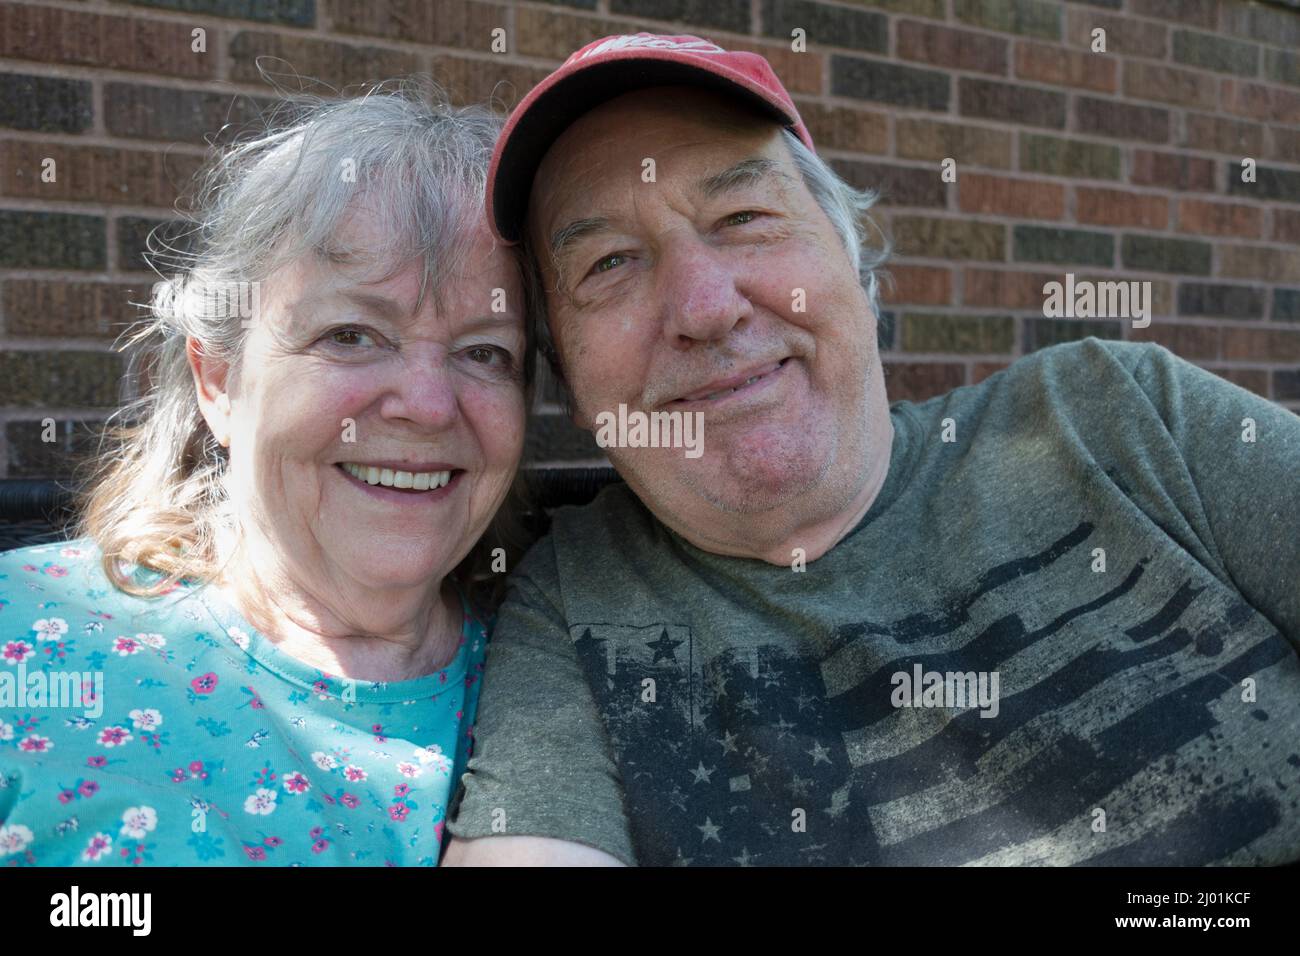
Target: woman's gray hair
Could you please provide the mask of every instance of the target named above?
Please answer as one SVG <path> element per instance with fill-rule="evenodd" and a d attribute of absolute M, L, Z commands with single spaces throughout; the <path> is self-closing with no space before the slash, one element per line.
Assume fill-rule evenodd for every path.
<path fill-rule="evenodd" d="M 92 537 L 103 551 L 105 570 L 117 586 L 135 593 L 159 593 L 183 577 L 210 581 L 215 571 L 217 531 L 230 518 L 222 482 L 227 457 L 201 416 L 186 351 L 191 338 L 205 354 L 227 364 L 236 377 L 251 315 L 254 285 L 304 254 L 338 255 L 334 235 L 355 204 L 363 201 L 387 230 L 378 244 L 350 252 L 398 270 L 419 258 L 425 267 L 421 295 L 436 291 L 467 253 L 466 236 L 482 223 L 486 173 L 501 120 L 480 106 L 453 107 L 434 85 L 405 82 L 375 86 L 365 96 L 346 100 L 298 99 L 281 105 L 262 132 L 221 151 L 200 176 L 184 234 L 164 241 L 156 230 L 149 240 L 149 262 L 163 279 L 155 284 L 147 316 L 127 336 L 138 395 L 110 418 L 80 509 L 78 534 Z M 121 562 L 161 570 L 166 577 L 145 588 L 119 570 Z"/>
<path fill-rule="evenodd" d="M 882 270 L 891 253 L 891 245 L 868 214 L 881 195 L 875 190 L 860 190 L 845 181 L 823 160 L 788 128 L 782 128 L 784 139 L 805 184 L 839 236 L 868 299 L 873 315 L 880 318 L 880 280 L 889 278 Z M 566 415 L 572 412 L 572 399 L 567 387 L 560 357 L 549 329 L 544 281 L 537 256 L 525 228 L 522 243 L 525 295 L 532 335 L 547 362 L 556 381 L 559 401 Z M 873 231 L 881 238 L 878 245 L 873 243 Z"/>

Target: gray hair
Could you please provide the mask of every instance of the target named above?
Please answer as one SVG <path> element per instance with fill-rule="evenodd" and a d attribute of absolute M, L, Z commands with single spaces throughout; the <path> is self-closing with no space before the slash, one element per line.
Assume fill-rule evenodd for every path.
<path fill-rule="evenodd" d="M 782 128 L 784 140 L 807 188 L 832 225 L 847 253 L 875 317 L 880 318 L 880 278 L 889 279 L 882 269 L 891 255 L 891 244 L 871 219 L 869 212 L 881 196 L 878 190 L 860 190 L 845 181 L 823 160 L 788 128 Z M 572 400 L 563 371 L 561 358 L 549 329 L 545 287 L 536 250 L 525 228 L 522 243 L 525 296 L 532 336 L 555 378 L 561 405 L 566 415 L 572 412 Z M 872 230 L 880 236 L 880 245 L 873 245 Z"/>
<path fill-rule="evenodd" d="M 419 258 L 424 264 L 421 297 L 457 267 L 467 251 L 466 233 L 482 222 L 486 172 L 501 120 L 482 106 L 453 108 L 436 87 L 408 82 L 375 86 L 364 96 L 346 100 L 300 99 L 282 106 L 263 132 L 220 152 L 200 176 L 185 235 L 164 241 L 156 230 L 149 238 L 149 262 L 159 275 L 146 316 L 128 335 L 134 377 L 143 391 L 110 418 L 81 506 L 78 533 L 93 538 L 103 551 L 105 571 L 119 588 L 141 594 L 158 593 L 185 577 L 210 581 L 215 571 L 217 531 L 229 518 L 223 480 L 228 456 L 210 432 L 200 412 L 187 355 L 187 339 L 237 373 L 248 324 L 240 309 L 214 308 L 212 291 L 260 281 L 304 254 L 331 254 L 334 235 L 355 204 L 364 201 L 388 230 L 378 245 L 365 248 L 367 259 L 392 266 L 392 274 Z M 145 588 L 119 571 L 119 562 L 153 568 L 166 578 Z M 531 367 L 525 363 L 526 387 L 531 385 Z"/>

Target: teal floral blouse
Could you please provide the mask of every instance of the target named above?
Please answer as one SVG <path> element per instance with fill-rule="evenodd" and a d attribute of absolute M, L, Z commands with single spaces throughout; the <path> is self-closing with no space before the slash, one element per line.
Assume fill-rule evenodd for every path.
<path fill-rule="evenodd" d="M 472 750 L 472 729 L 487 643 L 486 629 L 465 604 L 461 647 L 445 670 L 413 680 L 390 683 L 354 681 L 317 670 L 283 653 L 248 624 L 217 589 L 185 582 L 160 598 L 136 598 L 115 588 L 104 575 L 94 543 L 82 540 L 0 553 L 0 866 L 257 865 L 437 865 L 447 806 Z"/>

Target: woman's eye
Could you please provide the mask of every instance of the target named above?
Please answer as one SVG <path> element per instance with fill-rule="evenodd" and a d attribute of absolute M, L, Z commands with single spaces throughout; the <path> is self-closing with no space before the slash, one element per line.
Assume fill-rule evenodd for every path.
<path fill-rule="evenodd" d="M 472 347 L 466 350 L 466 354 L 473 363 L 487 365 L 495 361 L 499 364 L 509 364 L 511 360 L 511 354 L 496 346 L 481 345 Z"/>
<path fill-rule="evenodd" d="M 356 328 L 341 328 L 328 333 L 327 337 L 336 344 L 346 346 L 354 346 L 374 344 L 373 338 L 368 334 Z"/>

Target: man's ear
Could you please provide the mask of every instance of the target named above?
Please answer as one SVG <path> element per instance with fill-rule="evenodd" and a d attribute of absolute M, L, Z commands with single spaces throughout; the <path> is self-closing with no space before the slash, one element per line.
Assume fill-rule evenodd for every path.
<path fill-rule="evenodd" d="M 221 446 L 228 448 L 230 443 L 231 402 L 227 389 L 229 374 L 229 365 L 204 353 L 202 345 L 194 337 L 188 337 L 186 343 L 187 356 L 194 380 L 199 408 L 214 437 Z"/>

